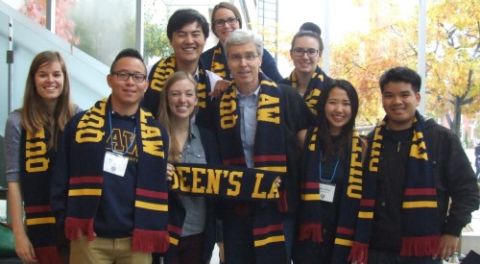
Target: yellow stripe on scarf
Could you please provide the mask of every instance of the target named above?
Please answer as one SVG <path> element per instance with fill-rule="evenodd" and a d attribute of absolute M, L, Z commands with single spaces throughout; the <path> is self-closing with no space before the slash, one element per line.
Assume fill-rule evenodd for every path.
<path fill-rule="evenodd" d="M 437 201 L 416 201 L 414 202 L 403 202 L 402 205 L 403 208 L 407 208 L 411 209 L 418 208 L 437 208 L 437 205 L 438 207 Z"/>
<path fill-rule="evenodd" d="M 334 243 L 338 245 L 347 246 L 347 247 L 351 247 L 353 243 L 352 240 L 342 239 L 340 238 L 336 238 Z"/>
<path fill-rule="evenodd" d="M 285 239 L 284 235 L 278 235 L 276 236 L 271 236 L 264 239 L 259 240 L 255 240 L 254 242 L 254 246 L 257 247 L 263 246 L 267 245 L 271 243 L 281 242 L 285 241 Z"/>
<path fill-rule="evenodd" d="M 358 218 L 367 219 L 373 219 L 373 212 L 371 212 L 359 211 L 358 214 Z"/>
<path fill-rule="evenodd" d="M 53 217 L 44 217 L 40 218 L 35 218 L 27 219 L 26 221 L 26 225 L 29 226 L 35 225 L 48 224 L 55 224 L 56 222 L 55 218 Z"/>
<path fill-rule="evenodd" d="M 302 194 L 301 196 L 301 200 L 306 201 L 318 201 L 322 200 L 320 198 L 320 194 L 316 193 L 317 194 Z"/>
<path fill-rule="evenodd" d="M 263 167 L 255 167 L 256 169 L 269 171 L 274 172 L 286 173 L 287 171 L 287 170 L 286 166 L 265 166 Z"/>
<path fill-rule="evenodd" d="M 140 201 L 136 200 L 138 201 L 135 201 L 135 207 L 140 208 L 157 211 L 162 211 L 167 212 L 168 210 L 168 205 L 163 204 L 159 204 L 147 202 Z"/>
<path fill-rule="evenodd" d="M 169 239 L 169 243 L 176 246 L 179 244 L 179 240 L 174 238 L 170 236 Z"/>
<path fill-rule="evenodd" d="M 69 190 L 68 195 L 69 196 L 101 196 L 102 192 L 102 190 L 100 189 L 96 189 L 90 188 L 92 189 L 86 188 L 82 189 L 77 189 Z"/>

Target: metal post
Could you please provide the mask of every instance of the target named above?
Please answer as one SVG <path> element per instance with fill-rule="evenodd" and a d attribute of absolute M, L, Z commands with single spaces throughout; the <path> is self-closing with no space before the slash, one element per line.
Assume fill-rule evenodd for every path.
<path fill-rule="evenodd" d="M 135 17 L 136 25 L 135 31 L 136 33 L 136 48 L 144 57 L 144 13 L 143 0 L 137 0 L 136 3 L 136 19 Z"/>
<path fill-rule="evenodd" d="M 47 0 L 46 3 L 46 28 L 55 34 L 56 32 L 55 28 L 56 22 L 56 1 L 54 0 Z"/>
<path fill-rule="evenodd" d="M 14 61 L 13 44 L 13 21 L 11 17 L 10 16 L 8 27 L 9 27 L 8 40 L 8 49 L 6 53 L 6 58 L 8 77 L 7 76 L 8 87 L 8 91 L 7 95 L 8 99 L 7 108 L 9 114 L 12 110 L 12 98 L 13 82 L 12 65 Z"/>

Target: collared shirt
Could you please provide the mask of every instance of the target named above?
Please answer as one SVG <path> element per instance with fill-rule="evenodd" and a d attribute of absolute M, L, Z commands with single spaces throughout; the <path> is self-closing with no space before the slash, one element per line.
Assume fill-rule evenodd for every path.
<path fill-rule="evenodd" d="M 252 94 L 248 95 L 242 95 L 238 90 L 237 93 L 240 117 L 240 131 L 243 149 L 246 162 L 248 168 L 254 168 L 254 159 L 253 161 L 255 135 L 257 123 L 257 115 L 256 117 L 258 102 L 258 96 L 260 85 Z"/>
<path fill-rule="evenodd" d="M 180 200 L 185 209 L 186 213 L 184 223 L 183 223 L 181 236 L 183 237 L 202 233 L 205 227 L 206 213 L 206 202 L 204 197 L 193 196 L 185 194 L 178 194 Z M 197 126 L 192 122 L 190 134 L 184 145 L 182 153 L 182 162 L 191 163 L 206 164 L 206 158 L 204 149 L 201 140 L 199 131 Z"/>

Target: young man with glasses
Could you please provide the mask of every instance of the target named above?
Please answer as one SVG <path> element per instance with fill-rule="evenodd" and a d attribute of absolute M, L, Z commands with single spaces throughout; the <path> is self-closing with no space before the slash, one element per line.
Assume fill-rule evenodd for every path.
<path fill-rule="evenodd" d="M 107 81 L 112 90 L 109 98 L 99 101 L 88 110 L 77 114 L 66 126 L 59 148 L 59 152 L 52 181 L 51 206 L 59 223 L 65 223 L 65 235 L 70 241 L 70 263 L 138 263 L 151 264 L 151 252 L 165 253 L 169 245 L 167 227 L 168 209 L 166 175 L 166 170 L 169 140 L 166 131 L 156 121 L 151 113 L 139 107 L 147 86 L 145 65 L 141 56 L 136 50 L 126 49 L 119 53 L 112 64 Z"/>
<path fill-rule="evenodd" d="M 191 9 L 179 9 L 170 16 L 167 26 L 167 35 L 173 50 L 173 54 L 166 58 L 162 59 L 153 65 L 148 77 L 149 81 L 149 87 L 145 95 L 143 105 L 158 117 L 158 112 L 159 96 L 164 87 L 166 81 L 170 75 L 177 71 L 184 71 L 193 75 L 199 85 L 197 85 L 199 101 L 198 105 L 199 110 L 196 116 L 196 124 L 208 128 L 211 126 L 211 113 L 212 101 L 209 94 L 214 90 L 216 84 L 221 78 L 217 75 L 213 73 L 201 63 L 200 58 L 205 45 L 206 40 L 209 34 L 208 22 L 205 17 L 195 10 Z"/>
<path fill-rule="evenodd" d="M 231 80 L 232 78 L 229 67 L 226 62 L 225 52 L 223 46 L 226 39 L 233 31 L 242 27 L 242 22 L 239 10 L 232 4 L 227 2 L 226 2 L 219 2 L 213 9 L 211 17 L 211 27 L 212 31 L 219 40 L 218 44 L 202 54 L 201 59 L 206 68 L 217 74 L 227 80 Z M 277 82 L 283 79 L 277 68 L 276 62 L 270 53 L 264 49 L 263 51 L 261 69 L 269 78 Z"/>
<path fill-rule="evenodd" d="M 300 30 L 293 38 L 290 53 L 292 59 L 295 67 L 290 75 L 281 82 L 292 86 L 304 99 L 311 111 L 315 114 L 317 113 L 316 107 L 320 93 L 331 82 L 331 78 L 326 75 L 318 65 L 323 51 L 323 43 L 320 35 L 316 32 L 308 30 Z"/>
<path fill-rule="evenodd" d="M 297 174 L 297 136 L 305 131 L 308 124 L 305 118 L 310 113 L 302 99 L 290 86 L 278 85 L 261 72 L 263 46 L 261 38 L 250 31 L 239 29 L 229 35 L 224 44 L 227 61 L 233 78 L 231 86 L 227 88 L 218 101 L 216 118 L 217 136 L 219 140 L 221 157 L 224 165 L 261 169 L 282 173 L 282 189 L 278 203 L 264 202 L 250 202 L 222 201 L 219 210 L 223 224 L 223 237 L 225 252 L 225 262 L 230 264 L 243 263 L 285 263 L 289 258 L 293 233 L 293 220 L 299 196 Z M 269 222 L 263 217 L 272 217 Z"/>

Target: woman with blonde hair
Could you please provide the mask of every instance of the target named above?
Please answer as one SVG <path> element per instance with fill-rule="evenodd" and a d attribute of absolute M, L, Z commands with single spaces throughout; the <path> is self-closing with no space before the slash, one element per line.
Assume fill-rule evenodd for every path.
<path fill-rule="evenodd" d="M 14 233 L 16 253 L 24 263 L 62 263 L 57 238 L 61 237 L 57 231 L 57 226 L 49 204 L 51 175 L 56 152 L 57 141 L 67 122 L 77 111 L 76 107 L 70 101 L 70 89 L 69 80 L 64 60 L 58 52 L 52 51 L 45 51 L 36 55 L 30 66 L 26 83 L 22 107 L 9 114 L 5 130 L 5 144 L 6 174 L 8 185 L 8 205 Z M 25 223 L 23 219 L 23 210 L 25 214 Z"/>

